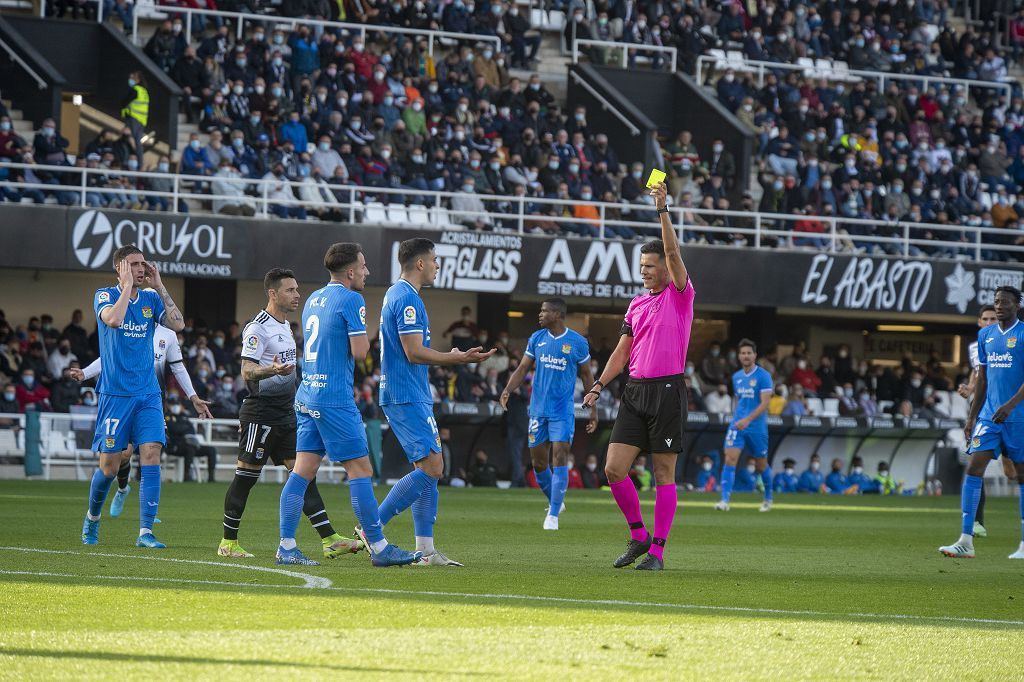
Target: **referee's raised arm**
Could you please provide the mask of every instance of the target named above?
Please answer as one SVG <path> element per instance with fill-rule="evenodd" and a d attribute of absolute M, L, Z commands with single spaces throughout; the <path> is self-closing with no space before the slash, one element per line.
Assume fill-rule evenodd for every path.
<path fill-rule="evenodd" d="M 652 189 L 650 193 L 654 198 L 657 211 L 659 215 L 662 239 L 664 246 L 666 264 L 673 283 L 677 290 L 683 290 L 686 286 L 688 275 L 686 268 L 681 257 L 680 247 L 675 229 L 672 224 L 667 203 L 667 185 L 663 182 Z"/>

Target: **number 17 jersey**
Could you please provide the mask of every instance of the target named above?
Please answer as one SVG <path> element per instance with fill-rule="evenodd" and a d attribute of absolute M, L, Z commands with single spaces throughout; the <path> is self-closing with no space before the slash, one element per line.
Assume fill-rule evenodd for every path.
<path fill-rule="evenodd" d="M 364 298 L 360 294 L 337 282 L 329 282 L 326 286 L 312 293 L 305 303 L 302 315 L 303 344 L 302 380 L 296 394 L 296 402 L 321 407 L 354 406 L 353 386 L 354 382 L 354 358 L 351 351 L 350 337 L 366 334 Z"/>

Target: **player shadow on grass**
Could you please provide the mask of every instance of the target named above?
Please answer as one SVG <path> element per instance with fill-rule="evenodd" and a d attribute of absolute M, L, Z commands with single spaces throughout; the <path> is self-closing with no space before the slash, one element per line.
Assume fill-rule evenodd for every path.
<path fill-rule="evenodd" d="M 210 658 L 148 654 L 133 654 L 126 656 L 124 652 L 81 651 L 22 649 L 0 647 L 0 656 L 51 658 L 59 659 L 66 658 L 115 662 L 119 663 L 134 662 L 161 664 L 177 663 L 184 664 L 216 665 L 273 666 L 293 668 L 336 670 L 350 670 L 351 668 L 332 665 L 321 665 L 301 662 L 293 660 L 275 660 Z M 407 674 L 421 674 L 426 673 L 445 674 L 440 671 L 426 671 L 421 668 L 388 668 L 378 667 L 372 668 L 360 667 L 362 671 L 378 673 Z M 477 676 L 485 674 L 465 671 L 459 671 L 459 675 Z"/>

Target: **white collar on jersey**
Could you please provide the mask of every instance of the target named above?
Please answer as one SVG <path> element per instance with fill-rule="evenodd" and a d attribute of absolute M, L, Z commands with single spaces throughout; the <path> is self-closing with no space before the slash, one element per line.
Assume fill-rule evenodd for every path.
<path fill-rule="evenodd" d="M 332 280 L 327 283 L 327 286 L 338 285 L 336 286 L 341 286 L 344 288 L 348 289 L 348 288 L 344 283 L 335 281 Z"/>
<path fill-rule="evenodd" d="M 1020 325 L 1020 321 L 1018 318 L 1012 326 L 1008 328 L 1004 331 L 997 323 L 996 325 L 997 329 L 1001 335 L 1005 335 L 1015 328 L 1019 323 Z"/>
<path fill-rule="evenodd" d="M 546 330 L 549 337 L 555 340 L 557 340 L 563 337 L 568 333 L 569 329 L 567 326 L 564 332 L 561 334 L 557 336 L 552 335 L 550 331 L 551 330 Z"/>
<path fill-rule="evenodd" d="M 134 303 L 138 301 L 139 299 L 139 293 L 141 290 L 137 291 L 135 297 L 130 299 L 130 303 Z M 118 285 L 117 283 L 116 288 L 118 292 L 122 292 L 123 291 L 119 283 Z"/>
<path fill-rule="evenodd" d="M 757 371 L 758 367 L 759 366 L 755 364 L 751 371 L 749 373 L 744 370 L 740 369 L 743 371 L 743 375 L 748 377 L 752 375 Z"/>

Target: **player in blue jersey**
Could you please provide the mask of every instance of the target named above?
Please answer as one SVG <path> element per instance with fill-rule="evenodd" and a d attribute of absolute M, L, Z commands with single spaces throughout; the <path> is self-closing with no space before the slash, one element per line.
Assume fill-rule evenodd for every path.
<path fill-rule="evenodd" d="M 372 472 L 364 424 L 354 401 L 354 365 L 357 358 L 362 361 L 369 349 L 365 323 L 366 311 L 362 291 L 369 272 L 360 245 L 353 243 L 337 243 L 329 247 L 323 263 L 331 276 L 327 285 L 313 292 L 307 300 L 302 313 L 302 325 L 304 337 L 301 383 L 295 395 L 296 422 L 295 465 L 282 491 L 280 501 L 280 543 L 276 557 L 279 564 L 317 565 L 297 548 L 295 534 L 307 492 L 324 456 L 343 464 L 348 474 L 352 507 L 363 530 L 374 566 L 406 565 L 419 558 L 421 554 L 408 552 L 386 542 L 371 481 Z"/>
<path fill-rule="evenodd" d="M 1020 509 L 1022 524 L 1022 542 L 1009 559 L 1024 559 L 1024 404 L 1024 332 L 1024 324 L 1018 319 L 1021 303 L 1021 292 L 1013 287 L 1005 286 L 996 289 L 994 299 L 997 323 L 981 329 L 978 334 L 978 372 L 975 389 L 976 398 L 972 403 L 964 431 L 969 444 L 970 458 L 962 490 L 962 531 L 959 539 L 951 545 L 940 547 L 939 551 L 947 557 L 974 558 L 974 525 L 986 468 L 993 458 L 1001 455 L 1010 459 L 1015 465 L 1017 481 L 1020 487 Z"/>
<path fill-rule="evenodd" d="M 766 415 L 773 390 L 773 382 L 770 374 L 756 363 L 757 356 L 755 342 L 743 338 L 738 345 L 738 358 L 742 367 L 732 377 L 734 400 L 733 418 L 726 433 L 724 448 L 724 465 L 722 470 L 721 499 L 715 506 L 716 510 L 728 511 L 730 507 L 730 498 L 736 478 L 736 467 L 740 456 L 745 449 L 754 461 L 756 473 L 761 477 L 764 489 L 764 499 L 759 511 L 764 512 L 770 511 L 773 499 L 772 470 L 768 462 L 768 432 Z"/>
<path fill-rule="evenodd" d="M 98 544 L 100 514 L 108 492 L 120 466 L 122 453 L 130 443 L 136 444 L 140 457 L 140 533 L 136 543 L 137 547 L 164 548 L 151 532 L 160 499 L 160 455 L 166 439 L 160 387 L 153 369 L 153 336 L 158 322 L 176 333 L 184 328 L 183 317 L 164 286 L 157 268 L 146 261 L 141 251 L 133 246 L 123 246 L 114 251 L 113 264 L 118 276 L 118 286 L 98 289 L 94 296 L 100 351 L 104 367 L 98 387 L 99 399 L 95 434 L 92 448 L 99 453 L 99 466 L 91 481 L 88 510 L 82 527 L 82 543 L 90 545 Z"/>
<path fill-rule="evenodd" d="M 505 410 L 511 394 L 520 386 L 528 372 L 535 367 L 529 411 L 528 439 L 532 461 L 537 481 L 548 500 L 548 511 L 543 524 L 544 530 L 558 530 L 559 518 L 568 484 L 568 469 L 567 462 L 575 426 L 574 394 L 577 374 L 582 378 L 584 386 L 592 386 L 594 381 L 589 365 L 590 357 L 588 340 L 565 325 L 566 305 L 564 299 L 554 298 L 542 302 L 538 320 L 541 328 L 530 337 L 525 354 L 499 398 Z M 597 425 L 597 404 L 591 406 L 591 418 L 587 426 L 587 433 L 594 433 Z M 549 469 L 549 454 L 552 465 Z"/>
<path fill-rule="evenodd" d="M 446 353 L 430 348 L 431 336 L 427 314 L 420 292 L 423 287 L 431 285 L 438 270 L 433 241 L 423 238 L 414 238 L 400 243 L 397 257 L 402 270 L 401 278 L 387 290 L 384 300 L 380 322 L 381 358 L 380 403 L 392 431 L 415 469 L 396 483 L 379 507 L 380 521 L 385 525 L 395 516 L 411 506 L 416 539 L 416 549 L 423 554 L 413 565 L 426 566 L 462 566 L 444 555 L 434 547 L 433 529 L 438 509 L 438 480 L 443 476 L 444 464 L 429 382 L 429 366 L 478 363 L 492 356 L 495 350 L 484 352 L 480 346 L 463 351 L 456 348 Z M 365 528 L 356 528 L 361 535 L 365 535 Z"/>

